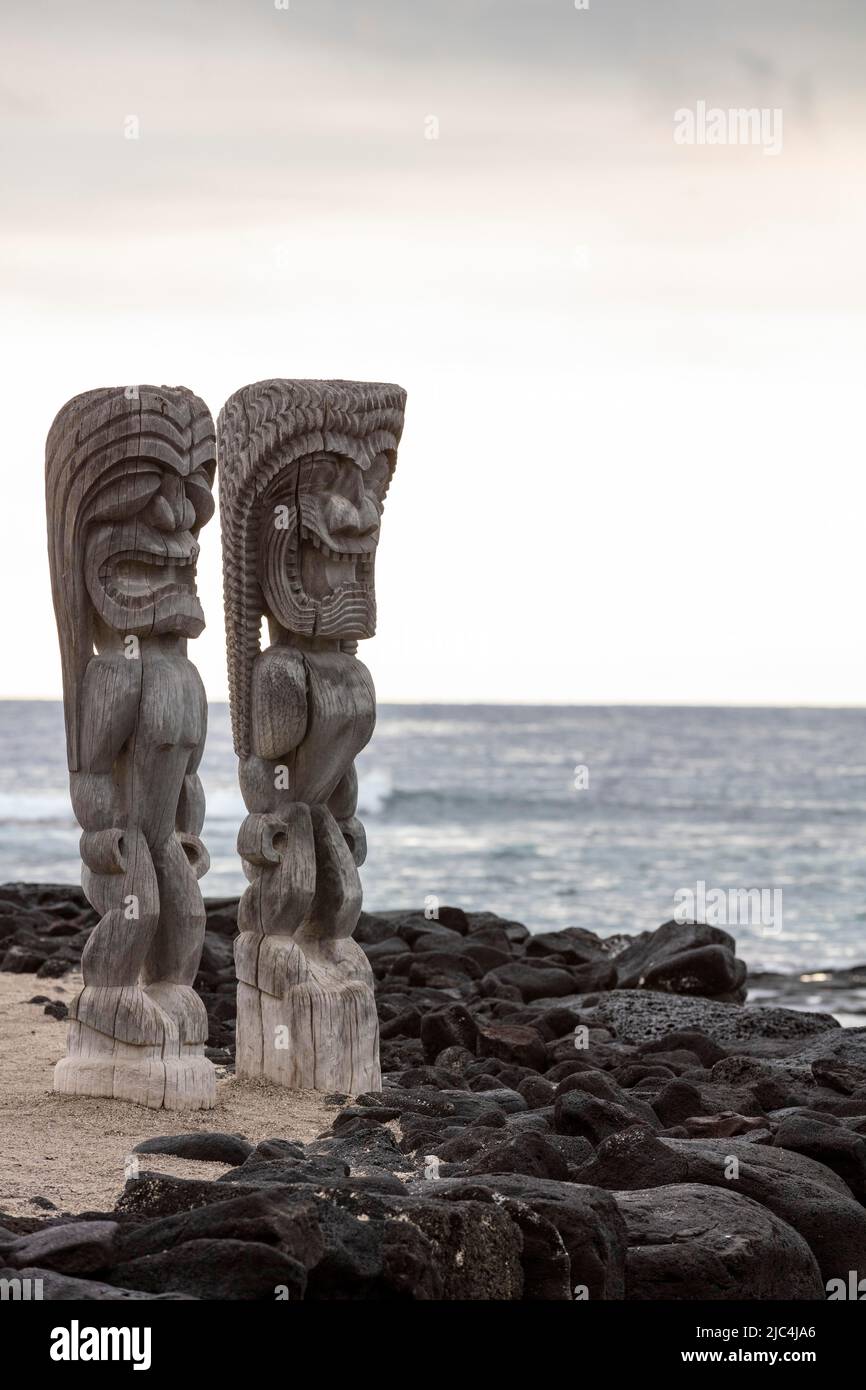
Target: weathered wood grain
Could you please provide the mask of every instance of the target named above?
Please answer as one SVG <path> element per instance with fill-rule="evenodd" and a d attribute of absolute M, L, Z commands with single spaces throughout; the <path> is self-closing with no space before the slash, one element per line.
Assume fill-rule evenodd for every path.
<path fill-rule="evenodd" d="M 145 387 L 94 390 L 67 402 L 51 426 L 46 449 L 46 491 L 50 569 L 61 654 L 72 807 L 81 826 L 82 884 L 91 903 L 102 914 L 81 958 L 85 986 L 71 1005 L 67 1055 L 55 1069 L 55 1089 L 64 1093 L 127 1099 L 155 1108 L 207 1108 L 215 1103 L 215 1071 L 204 1055 L 208 1018 L 193 985 L 204 937 L 205 912 L 197 881 L 208 868 L 208 855 L 200 839 L 205 801 L 197 774 L 206 732 L 206 699 L 199 675 L 186 656 L 186 640 L 199 634 L 205 623 L 194 584 L 199 530 L 214 512 L 215 427 L 205 404 L 185 388 Z"/>
<path fill-rule="evenodd" d="M 237 841 L 250 886 L 241 901 L 235 954 L 238 977 L 237 1071 L 292 1087 L 352 1093 L 379 1088 L 378 1024 L 369 963 L 352 937 L 362 905 L 357 867 L 364 861 L 367 841 L 358 818 L 354 760 L 373 734 L 376 698 L 370 674 L 355 655 L 357 642 L 375 632 L 374 564 L 382 510 L 402 431 L 405 394 L 400 387 L 370 383 L 276 380 L 245 387 L 227 401 L 218 423 L 221 516 L 231 709 L 241 788 L 248 811 Z M 261 618 L 267 617 L 271 644 L 260 651 Z"/>

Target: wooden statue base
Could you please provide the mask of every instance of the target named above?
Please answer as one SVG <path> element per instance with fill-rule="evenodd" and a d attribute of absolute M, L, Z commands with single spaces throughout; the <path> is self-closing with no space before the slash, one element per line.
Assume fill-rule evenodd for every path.
<path fill-rule="evenodd" d="M 212 1109 L 216 1102 L 216 1084 L 214 1068 L 204 1056 L 202 1049 L 186 1048 L 182 1056 L 171 1058 L 154 1056 L 154 1050 L 144 1047 L 136 1048 L 128 1044 L 116 1044 L 118 1050 L 114 1058 L 106 1056 L 67 1056 L 57 1064 L 54 1074 L 54 1091 L 62 1094 L 125 1100 L 155 1109 L 178 1110 Z"/>
<path fill-rule="evenodd" d="M 203 1003 L 189 986 L 158 985 L 150 987 L 84 988 L 71 1005 L 67 1045 L 69 1054 L 55 1066 L 54 1088 L 58 1093 L 128 1100 L 155 1109 L 211 1109 L 216 1102 L 216 1075 L 212 1064 L 204 1055 L 208 1025 Z M 104 1016 L 114 1017 L 115 1032 L 109 1036 L 92 1021 Z"/>
<path fill-rule="evenodd" d="M 362 982 L 347 982 L 330 989 L 311 983 L 293 985 L 283 997 L 276 997 L 244 982 L 238 984 L 237 1075 L 265 1079 L 285 1087 L 351 1095 L 381 1089 L 378 1017 L 372 988 Z"/>

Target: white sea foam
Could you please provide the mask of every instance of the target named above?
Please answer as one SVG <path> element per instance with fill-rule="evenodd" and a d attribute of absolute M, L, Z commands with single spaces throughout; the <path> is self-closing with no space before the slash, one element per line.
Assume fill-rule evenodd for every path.
<path fill-rule="evenodd" d="M 374 739 L 358 760 L 360 818 L 367 824 L 370 854 L 361 872 L 368 911 L 423 905 L 429 896 L 466 909 L 489 909 L 539 930 L 578 925 L 605 935 L 653 928 L 673 915 L 677 890 L 703 879 L 725 889 L 783 887 L 785 933 L 775 938 L 740 929 L 741 952 L 754 968 L 813 970 L 862 961 L 866 866 L 862 848 L 866 793 L 866 710 L 786 710 L 551 707 L 396 707 L 380 706 Z M 79 834 L 69 800 L 62 707 L 44 702 L 0 702 L 0 879 L 74 883 L 80 875 Z M 208 807 L 204 838 L 213 864 L 201 887 L 207 896 L 235 894 L 246 886 L 235 844 L 245 810 L 238 786 L 227 708 L 217 703 L 209 710 L 209 733 L 200 772 Z M 588 765 L 586 786 L 575 786 L 575 763 Z"/>
<path fill-rule="evenodd" d="M 392 782 L 390 774 L 385 770 L 374 769 L 363 773 L 359 779 L 358 814 L 372 816 L 381 812 L 392 793 Z M 235 787 L 206 787 L 207 801 L 207 817 L 209 821 L 229 821 L 239 825 L 247 813 L 239 788 Z"/>
<path fill-rule="evenodd" d="M 54 822 L 75 823 L 68 792 L 65 788 L 58 791 L 48 790 L 37 792 L 0 792 L 0 823 L 29 822 Z"/>
<path fill-rule="evenodd" d="M 21 792 L 0 792 L 0 823 L 41 822 L 75 823 L 67 788 Z M 374 769 L 363 775 L 359 785 L 359 812 L 374 816 L 382 811 L 392 791 L 391 778 L 387 771 Z M 218 821 L 226 820 L 239 824 L 247 813 L 239 788 L 235 787 L 209 788 L 207 795 L 207 816 L 209 820 Z"/>
<path fill-rule="evenodd" d="M 362 773 L 359 777 L 358 810 L 360 814 L 376 815 L 382 812 L 393 791 L 392 777 L 386 769 L 373 768 Z"/>
<path fill-rule="evenodd" d="M 236 786 L 208 789 L 206 795 L 206 815 L 208 820 L 215 821 L 227 820 L 239 825 L 247 813 L 239 788 Z"/>

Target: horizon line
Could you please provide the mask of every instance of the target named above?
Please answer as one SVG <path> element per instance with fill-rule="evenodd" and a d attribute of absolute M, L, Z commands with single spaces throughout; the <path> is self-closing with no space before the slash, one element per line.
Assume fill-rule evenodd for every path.
<path fill-rule="evenodd" d="M 577 700 L 461 700 L 407 698 L 403 699 L 377 699 L 377 707 L 495 708 L 584 709 L 705 709 L 710 710 L 731 709 L 754 710 L 772 709 L 809 710 L 866 710 L 866 703 L 830 702 L 727 701 L 623 700 L 583 701 Z M 41 703 L 63 704 L 62 696 L 33 696 L 12 695 L 0 697 L 0 704 Z M 208 698 L 208 705 L 229 705 L 229 699 L 222 698 Z"/>

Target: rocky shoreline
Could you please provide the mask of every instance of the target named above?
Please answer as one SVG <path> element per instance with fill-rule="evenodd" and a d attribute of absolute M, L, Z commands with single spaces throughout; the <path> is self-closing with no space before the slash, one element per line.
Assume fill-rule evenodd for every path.
<path fill-rule="evenodd" d="M 866 987 L 866 969 L 757 980 L 758 1003 L 747 1001 L 746 972 L 731 936 L 714 927 L 668 923 L 652 933 L 603 940 L 577 929 L 536 934 L 496 915 L 443 907 L 435 920 L 413 911 L 363 915 L 356 935 L 373 965 L 380 1019 L 383 1091 L 358 1097 L 332 1096 L 333 1123 L 312 1143 L 183 1130 L 181 1117 L 166 1115 L 167 1135 L 138 1145 L 140 1166 L 111 1211 L 20 1216 L 0 1214 L 0 1279 L 40 1279 L 45 1299 L 181 1299 L 814 1300 L 849 1296 L 866 1270 L 866 1027 L 841 1027 L 830 1011 L 802 1007 L 810 999 L 843 999 L 853 1020 Z M 0 886 L 0 970 L 56 981 L 76 968 L 95 917 L 78 888 L 16 884 Z M 233 1071 L 236 900 L 208 901 L 208 930 L 197 984 L 211 1020 L 208 1053 L 224 1077 Z M 207 1182 L 148 1171 L 148 1153 L 224 1164 L 222 1176 Z M 64 1005 L 36 994 L 31 1002 L 63 1023 Z"/>

